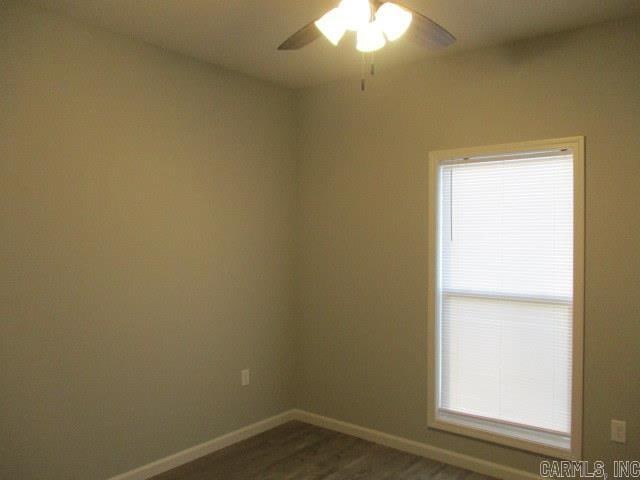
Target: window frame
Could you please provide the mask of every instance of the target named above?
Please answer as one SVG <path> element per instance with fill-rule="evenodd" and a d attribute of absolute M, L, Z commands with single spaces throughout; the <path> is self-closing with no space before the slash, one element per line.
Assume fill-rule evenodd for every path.
<path fill-rule="evenodd" d="M 429 428 L 444 431 L 552 457 L 575 460 L 581 459 L 582 452 L 583 390 L 584 283 L 585 197 L 585 140 L 583 136 L 448 150 L 433 151 L 429 153 L 429 180 L 428 219 L 429 223 L 428 300 L 428 343 L 429 347 L 428 364 L 428 408 L 427 423 Z M 439 337 L 437 313 L 439 259 L 437 258 L 438 248 L 439 166 L 442 162 L 486 156 L 503 155 L 561 149 L 570 149 L 573 154 L 574 202 L 574 233 L 573 312 L 571 431 L 570 448 L 566 449 L 510 436 L 475 426 L 446 420 L 438 416 L 439 406 L 437 401 L 439 389 Z"/>

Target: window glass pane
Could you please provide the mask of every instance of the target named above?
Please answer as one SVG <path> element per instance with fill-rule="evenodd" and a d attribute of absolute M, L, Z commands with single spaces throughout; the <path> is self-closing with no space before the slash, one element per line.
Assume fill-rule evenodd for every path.
<path fill-rule="evenodd" d="M 573 200 L 572 155 L 543 159 L 482 162 L 442 167 L 442 202 L 448 214 L 443 220 L 442 252 L 444 265 L 443 288 L 470 291 L 500 292 L 509 294 L 571 297 L 573 281 Z"/>
<path fill-rule="evenodd" d="M 570 395 L 571 373 L 569 369 L 571 349 L 571 308 L 567 305 L 558 305 L 451 296 L 446 295 L 444 299 L 442 324 L 443 382 L 441 401 L 442 408 L 463 413 L 496 419 L 566 433 L 570 432 Z"/>
<path fill-rule="evenodd" d="M 440 166 L 439 237 L 439 277 L 440 379 L 439 408 L 448 411 L 568 434 L 571 423 L 571 371 L 573 268 L 573 156 L 564 153 L 543 157 L 447 163 Z"/>

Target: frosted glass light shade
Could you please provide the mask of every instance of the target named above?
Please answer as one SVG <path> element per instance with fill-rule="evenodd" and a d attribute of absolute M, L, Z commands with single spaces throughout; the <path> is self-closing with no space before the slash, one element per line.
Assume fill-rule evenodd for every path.
<path fill-rule="evenodd" d="M 401 37 L 407 30 L 411 24 L 413 15 L 412 13 L 393 3 L 387 2 L 380 6 L 376 13 L 376 20 L 389 41 L 394 41 Z"/>
<path fill-rule="evenodd" d="M 347 30 L 356 31 L 360 30 L 364 26 L 371 20 L 371 6 L 368 0 L 342 0 L 338 7 L 342 15 L 344 24 Z"/>
<path fill-rule="evenodd" d="M 386 41 L 381 28 L 377 22 L 371 22 L 362 27 L 357 33 L 357 42 L 356 47 L 359 52 L 371 52 L 376 51 L 384 47 L 386 43 Z"/>
<path fill-rule="evenodd" d="M 320 31 L 333 45 L 337 46 L 344 35 L 346 31 L 343 12 L 338 8 L 334 8 L 327 13 L 317 21 L 315 23 L 316 26 Z"/>

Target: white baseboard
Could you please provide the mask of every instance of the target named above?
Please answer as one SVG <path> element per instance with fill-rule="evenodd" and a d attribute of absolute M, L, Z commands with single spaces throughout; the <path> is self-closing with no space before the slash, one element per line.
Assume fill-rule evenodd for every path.
<path fill-rule="evenodd" d="M 422 443 L 338 420 L 300 410 L 293 410 L 293 419 L 346 434 L 398 450 L 490 476 L 506 480 L 541 480 L 539 476 L 535 474 L 463 454 Z"/>
<path fill-rule="evenodd" d="M 293 409 L 280 414 L 255 423 L 169 456 L 122 474 L 113 477 L 108 480 L 145 480 L 175 468 L 249 438 L 296 419 Z"/>
<path fill-rule="evenodd" d="M 300 421 L 339 432 L 402 451 L 504 480 L 538 480 L 542 478 L 531 473 L 470 456 L 382 432 L 335 419 L 296 409 L 287 411 L 182 451 L 146 465 L 114 477 L 108 480 L 145 480 L 232 445 L 293 420 Z"/>

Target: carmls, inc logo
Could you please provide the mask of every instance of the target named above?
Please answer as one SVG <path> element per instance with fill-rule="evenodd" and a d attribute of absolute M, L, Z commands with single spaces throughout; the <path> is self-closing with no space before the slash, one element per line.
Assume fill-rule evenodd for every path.
<path fill-rule="evenodd" d="M 542 461 L 540 464 L 540 476 L 544 478 L 562 479 L 577 478 L 596 478 L 606 480 L 609 476 L 605 468 L 605 463 L 602 461 L 596 461 L 592 463 L 588 461 Z M 640 461 L 623 461 L 619 460 L 614 462 L 614 469 L 613 478 L 640 478 Z"/>

